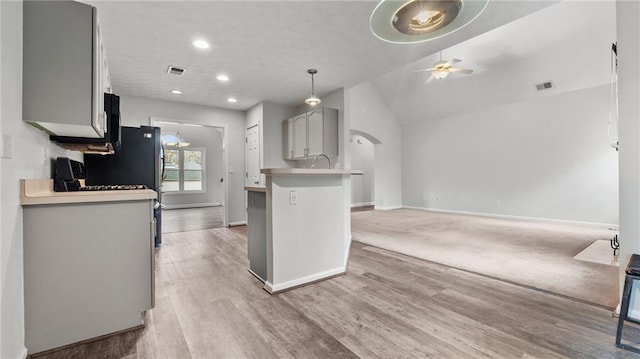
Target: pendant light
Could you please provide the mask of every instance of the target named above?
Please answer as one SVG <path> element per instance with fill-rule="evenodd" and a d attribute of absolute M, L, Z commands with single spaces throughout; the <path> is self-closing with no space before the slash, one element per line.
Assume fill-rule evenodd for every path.
<path fill-rule="evenodd" d="M 190 146 L 190 143 L 185 141 L 183 137 L 180 135 L 179 128 L 180 124 L 176 124 L 176 133 L 175 135 L 171 134 L 167 134 L 162 136 L 163 142 L 164 145 L 170 147 L 177 147 L 179 148 L 186 147 Z"/>
<path fill-rule="evenodd" d="M 180 124 L 178 124 L 177 133 L 176 137 L 177 137 L 178 142 L 177 147 L 186 147 L 190 146 L 190 143 L 184 140 L 184 139 L 180 134 L 179 130 Z"/>
<path fill-rule="evenodd" d="M 315 69 L 308 69 L 307 71 L 311 76 L 311 80 L 312 88 L 311 95 L 309 98 L 305 99 L 305 103 L 311 106 L 315 106 L 321 103 L 321 100 L 315 96 L 314 87 L 314 76 L 317 72 L 317 70 Z"/>

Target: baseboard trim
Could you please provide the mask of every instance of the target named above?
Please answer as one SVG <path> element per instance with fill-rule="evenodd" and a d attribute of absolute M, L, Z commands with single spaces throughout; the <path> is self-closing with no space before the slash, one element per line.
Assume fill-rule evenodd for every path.
<path fill-rule="evenodd" d="M 243 221 L 239 222 L 230 222 L 228 225 L 229 227 L 240 226 L 246 225 L 247 223 L 246 221 Z"/>
<path fill-rule="evenodd" d="M 264 289 L 271 294 L 276 294 L 299 287 L 314 283 L 334 277 L 341 275 L 346 274 L 346 268 L 344 267 L 337 268 L 315 274 L 292 280 L 279 284 L 275 285 L 268 281 L 265 282 Z"/>
<path fill-rule="evenodd" d="M 256 273 L 253 270 L 249 269 L 248 268 L 249 273 L 253 275 L 255 277 L 260 281 L 263 283 L 265 283 L 265 280 L 262 278 Z"/>
<path fill-rule="evenodd" d="M 375 205 L 374 208 L 376 210 L 391 210 L 400 209 L 404 207 L 402 206 L 383 206 Z"/>
<path fill-rule="evenodd" d="M 165 204 L 165 209 L 169 210 L 174 209 L 180 209 L 195 208 L 212 207 L 216 207 L 221 206 L 223 205 L 219 202 L 214 202 L 210 203 L 205 203 L 187 204 L 183 204 L 171 205 Z"/>
<path fill-rule="evenodd" d="M 575 224 L 592 226 L 593 227 L 605 229 L 618 228 L 618 224 L 612 224 L 593 222 L 566 220 L 537 217 L 532 217 L 511 215 L 507 215 L 490 213 L 453 210 L 434 208 L 411 206 L 403 206 L 402 208 L 426 211 L 446 213 L 472 215 L 486 217 L 508 219 L 532 222 L 554 223 Z"/>
<path fill-rule="evenodd" d="M 26 347 L 25 349 L 23 346 L 23 348 L 20 355 L 15 359 L 26 359 L 28 355 L 28 351 Z"/>
<path fill-rule="evenodd" d="M 355 207 L 374 206 L 375 204 L 375 202 L 364 202 L 360 203 L 352 203 L 351 206 L 352 208 Z"/>

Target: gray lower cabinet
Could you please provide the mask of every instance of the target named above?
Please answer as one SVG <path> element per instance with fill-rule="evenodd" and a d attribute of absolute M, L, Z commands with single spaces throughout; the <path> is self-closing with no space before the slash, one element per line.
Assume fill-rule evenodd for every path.
<path fill-rule="evenodd" d="M 248 216 L 247 220 L 248 254 L 250 265 L 250 271 L 265 283 L 267 277 L 267 261 L 266 228 L 266 192 L 248 191 Z"/>
<path fill-rule="evenodd" d="M 152 308 L 154 284 L 153 271 L 153 231 L 152 200 L 133 200 L 131 201 L 40 205 L 24 206 L 25 338 L 27 348 L 31 354 L 142 325 L 145 311 Z"/>

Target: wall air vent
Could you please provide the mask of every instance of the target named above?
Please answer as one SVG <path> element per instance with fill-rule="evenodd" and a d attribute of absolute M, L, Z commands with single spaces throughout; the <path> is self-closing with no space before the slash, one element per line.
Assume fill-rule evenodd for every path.
<path fill-rule="evenodd" d="M 548 89 L 552 88 L 552 82 L 550 81 L 542 83 L 536 85 L 536 89 L 539 91 Z"/>
<path fill-rule="evenodd" d="M 182 76 L 184 73 L 185 71 L 186 70 L 175 66 L 169 66 L 167 72 L 167 74 Z"/>

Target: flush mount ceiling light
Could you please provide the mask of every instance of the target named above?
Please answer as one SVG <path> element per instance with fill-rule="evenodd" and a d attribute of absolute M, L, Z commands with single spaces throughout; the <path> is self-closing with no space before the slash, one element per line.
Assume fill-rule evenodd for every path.
<path fill-rule="evenodd" d="M 178 94 L 176 95 L 182 94 L 182 91 L 178 90 L 174 90 L 176 89 L 169 91 L 173 94 Z"/>
<path fill-rule="evenodd" d="M 393 43 L 417 43 L 436 39 L 454 32 L 467 25 L 480 15 L 487 5 L 489 0 L 412 0 L 408 1 L 390 0 L 382 0 L 376 7 L 370 17 L 370 28 L 373 34 L 382 40 Z"/>
<path fill-rule="evenodd" d="M 318 71 L 315 69 L 308 69 L 307 71 L 311 76 L 311 85 L 312 83 L 311 90 L 311 95 L 309 98 L 305 99 L 305 103 L 311 106 L 315 106 L 321 103 L 321 100 L 315 96 L 314 87 L 314 76 Z"/>
<path fill-rule="evenodd" d="M 216 79 L 221 82 L 225 82 L 229 81 L 229 77 L 225 74 L 220 74 L 216 76 Z"/>
<path fill-rule="evenodd" d="M 192 42 L 193 46 L 200 49 L 207 49 L 210 47 L 209 43 L 203 40 L 196 40 Z"/>
<path fill-rule="evenodd" d="M 231 103 L 236 103 L 237 101 L 237 99 L 232 97 L 230 97 L 226 100 Z"/>

